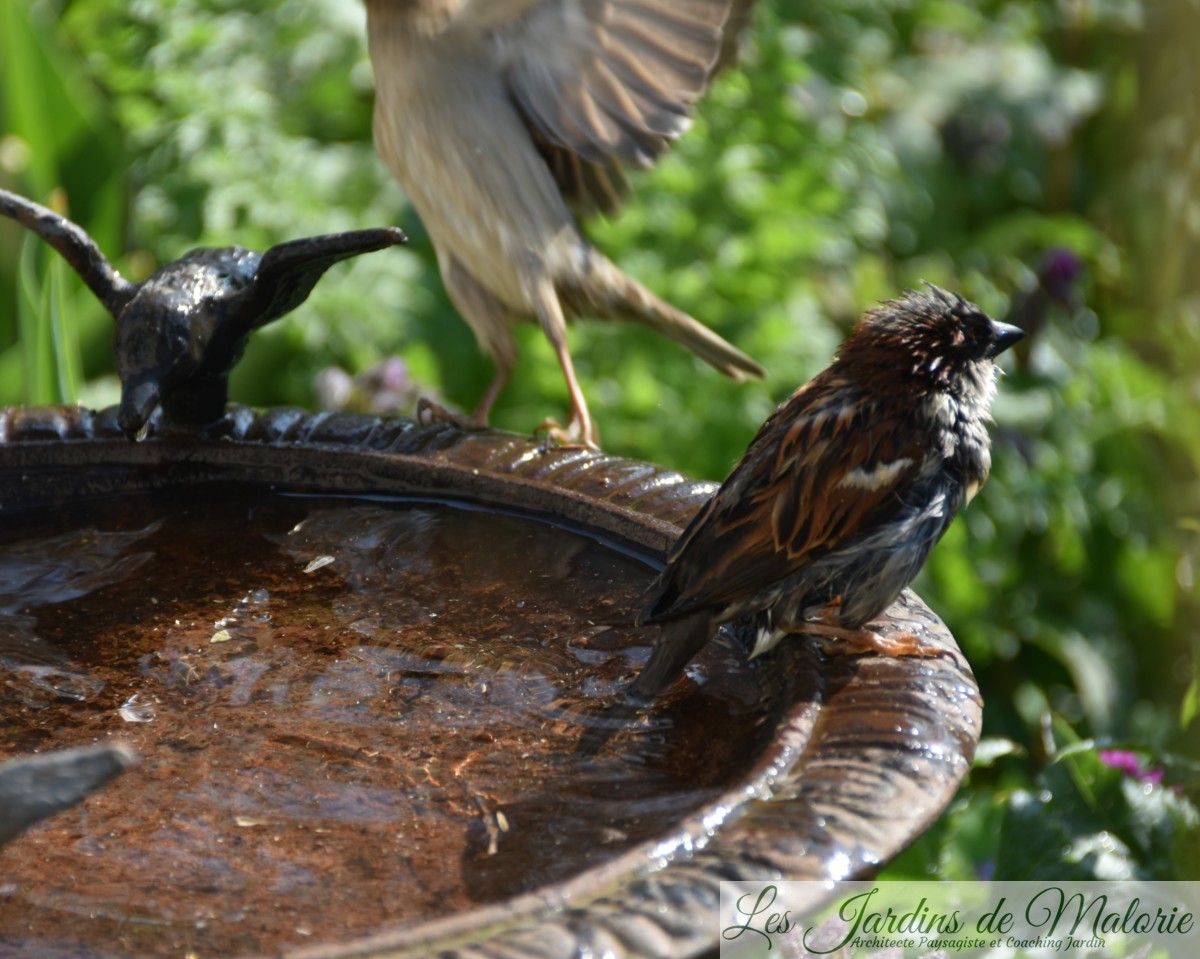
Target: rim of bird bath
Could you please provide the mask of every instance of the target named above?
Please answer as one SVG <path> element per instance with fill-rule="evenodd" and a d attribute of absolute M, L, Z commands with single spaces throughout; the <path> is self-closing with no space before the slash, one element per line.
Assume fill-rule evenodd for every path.
<path fill-rule="evenodd" d="M 471 957 L 574 956 L 607 949 L 615 956 L 684 956 L 717 950 L 721 880 L 836 880 L 868 877 L 923 832 L 947 806 L 966 773 L 980 733 L 981 700 L 973 675 L 946 627 L 915 594 L 908 590 L 884 615 L 884 629 L 916 633 L 948 654 L 925 658 L 823 656 L 803 641 L 779 645 L 772 668 L 787 670 L 788 701 L 771 738 L 747 774 L 663 835 L 558 884 L 421 925 L 389 928 L 349 941 L 284 950 L 290 959 L 327 959 L 438 954 Z M 202 433 L 165 430 L 156 416 L 143 442 L 131 443 L 121 431 L 115 408 L 97 413 L 77 407 L 35 407 L 0 410 L 0 510 L 15 510 L 93 495 L 232 481 L 280 491 L 428 498 L 467 502 L 552 521 L 661 563 L 669 546 L 715 487 L 652 464 L 581 449 L 547 448 L 524 436 L 363 415 L 231 408 L 219 429 Z"/>

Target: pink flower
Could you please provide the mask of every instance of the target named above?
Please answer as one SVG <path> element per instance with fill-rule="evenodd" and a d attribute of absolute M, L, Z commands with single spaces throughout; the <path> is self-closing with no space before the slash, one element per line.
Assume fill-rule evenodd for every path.
<path fill-rule="evenodd" d="M 1111 768 L 1119 770 L 1128 776 L 1153 785 L 1161 784 L 1164 777 L 1164 769 L 1148 769 L 1144 766 L 1140 757 L 1132 751 L 1111 749 L 1107 750 L 1098 750 L 1098 755 L 1102 763 Z"/>

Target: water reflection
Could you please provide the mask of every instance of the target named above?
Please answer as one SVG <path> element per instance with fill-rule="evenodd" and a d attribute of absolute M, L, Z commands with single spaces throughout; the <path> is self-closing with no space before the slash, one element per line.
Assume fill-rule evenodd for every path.
<path fill-rule="evenodd" d="M 36 631 L 37 608 L 84 597 L 127 579 L 154 556 L 151 552 L 132 549 L 162 526 L 158 520 L 131 531 L 104 531 L 91 527 L 0 544 L 0 700 L 17 700 L 27 707 L 38 708 L 60 699 L 79 701 L 95 698 L 104 685 L 72 659 L 69 645 L 44 641 Z"/>
<path fill-rule="evenodd" d="M 587 708 L 609 698 L 644 658 L 652 636 L 631 626 L 652 570 L 588 538 L 521 518 L 433 505 L 271 497 L 243 498 L 194 491 L 172 500 L 91 504 L 77 530 L 32 530 L 0 547 L 4 668 L 21 670 L 24 693 L 0 693 L 0 740 L 8 752 L 92 742 L 120 732 L 143 757 L 139 769 L 79 810 L 19 839 L 6 853 L 5 880 L 16 891 L 0 900 L 0 927 L 41 929 L 49 943 L 62 932 L 62 913 L 112 917 L 80 923 L 120 938 L 136 925 L 143 955 L 169 954 L 181 934 L 211 951 L 238 947 L 273 951 L 292 938 L 297 915 L 326 935 L 346 936 L 387 922 L 432 917 L 565 878 L 668 828 L 751 762 L 770 713 L 759 678 L 730 643 L 710 645 L 696 671 L 697 694 L 669 702 L 595 760 L 573 755 Z M 35 667 L 53 670 L 58 692 L 29 705 Z M 69 676 L 84 692 L 64 697 Z"/>

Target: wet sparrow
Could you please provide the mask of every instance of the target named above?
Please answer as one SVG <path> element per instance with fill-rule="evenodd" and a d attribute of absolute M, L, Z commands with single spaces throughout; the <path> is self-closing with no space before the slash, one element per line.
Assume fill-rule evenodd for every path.
<path fill-rule="evenodd" d="M 771 415 L 729 477 L 676 542 L 638 623 L 663 625 L 648 662 L 629 688 L 634 697 L 653 697 L 666 688 L 724 621 L 748 620 L 757 635 L 752 657 L 770 648 L 789 632 L 824 636 L 832 650 L 920 655 L 915 639 L 886 640 L 864 627 L 887 608 L 913 579 L 953 519 L 985 482 L 991 465 L 987 428 L 998 370 L 993 359 L 1024 335 L 1019 328 L 993 320 L 963 298 L 931 286 L 868 312 L 827 369 L 797 391 Z"/>

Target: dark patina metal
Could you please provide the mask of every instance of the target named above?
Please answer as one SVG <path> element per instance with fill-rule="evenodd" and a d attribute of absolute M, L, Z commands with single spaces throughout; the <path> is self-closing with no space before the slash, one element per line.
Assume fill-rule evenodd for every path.
<path fill-rule="evenodd" d="M 26 756 L 0 763 L 0 845 L 4 844 L 29 826 L 80 801 L 135 762 L 133 754 L 122 745 L 106 745 L 60 750 L 45 754 Z"/>
<path fill-rule="evenodd" d="M 228 396 L 228 377 L 251 333 L 302 304 L 326 270 L 341 260 L 406 242 L 402 230 L 388 227 L 298 239 L 279 244 L 262 254 L 235 246 L 195 249 L 161 268 L 142 284 L 134 284 L 120 276 L 94 242 L 79 226 L 41 205 L 0 189 L 0 212 L 35 232 L 65 258 L 115 319 L 114 363 L 123 388 L 118 420 L 127 437 L 136 438 L 155 409 L 161 406 L 170 422 L 185 427 L 208 427 L 222 420 Z"/>

